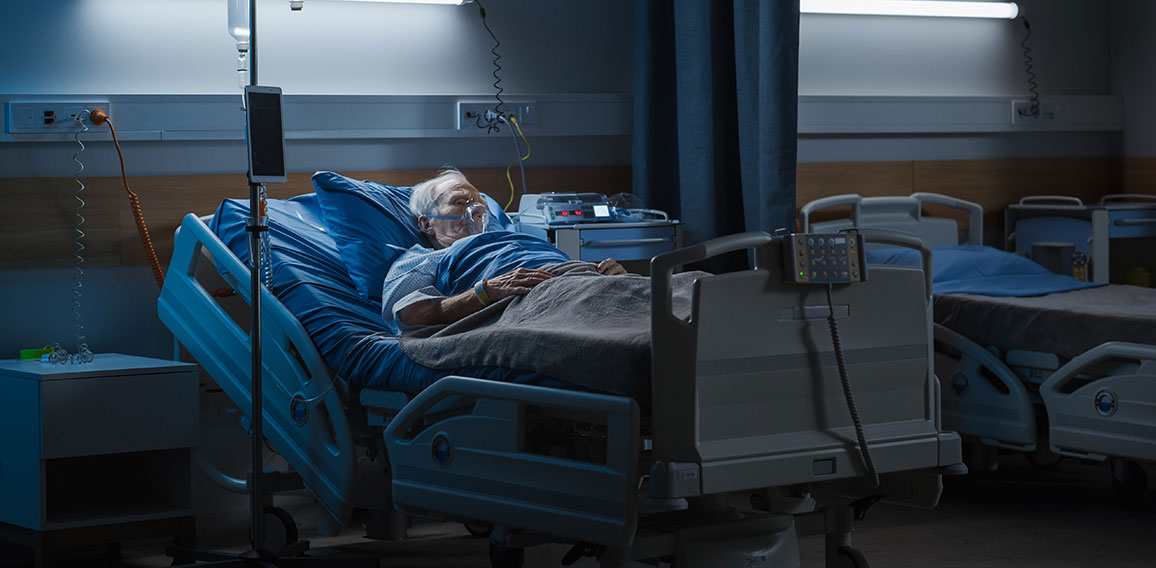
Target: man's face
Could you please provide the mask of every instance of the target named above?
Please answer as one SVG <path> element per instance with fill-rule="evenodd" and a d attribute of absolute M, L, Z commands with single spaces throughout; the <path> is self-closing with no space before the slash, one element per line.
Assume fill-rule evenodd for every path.
<path fill-rule="evenodd" d="M 472 217 L 461 219 L 441 219 L 424 216 L 423 227 L 426 233 L 430 235 L 443 247 L 447 247 L 455 241 L 462 238 L 482 231 L 483 219 L 487 213 L 484 199 L 478 190 L 469 184 L 438 187 L 434 201 L 436 215 L 446 217 L 461 217 L 470 211 Z M 470 208 L 471 204 L 479 204 L 479 207 Z"/>

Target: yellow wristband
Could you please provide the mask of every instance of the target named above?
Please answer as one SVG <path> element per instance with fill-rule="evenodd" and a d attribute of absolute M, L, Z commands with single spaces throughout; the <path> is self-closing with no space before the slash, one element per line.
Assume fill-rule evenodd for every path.
<path fill-rule="evenodd" d="M 473 287 L 475 294 L 483 306 L 487 306 L 492 302 L 485 290 L 485 279 L 481 279 Z"/>

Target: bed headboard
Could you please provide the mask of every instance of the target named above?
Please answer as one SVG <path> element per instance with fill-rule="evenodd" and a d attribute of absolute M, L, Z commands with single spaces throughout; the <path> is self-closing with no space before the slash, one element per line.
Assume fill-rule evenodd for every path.
<path fill-rule="evenodd" d="M 983 208 L 978 204 L 934 193 L 915 193 L 908 196 L 880 197 L 864 198 L 857 194 L 834 195 L 809 202 L 800 209 L 802 232 L 835 232 L 850 228 L 882 228 L 902 231 L 918 236 L 931 246 L 966 244 L 982 244 L 982 224 Z M 927 217 L 922 214 L 923 204 L 942 204 L 968 213 L 968 226 L 964 235 L 953 218 Z M 818 211 L 850 205 L 851 213 L 849 218 L 815 223 L 810 222 L 810 216 Z"/>

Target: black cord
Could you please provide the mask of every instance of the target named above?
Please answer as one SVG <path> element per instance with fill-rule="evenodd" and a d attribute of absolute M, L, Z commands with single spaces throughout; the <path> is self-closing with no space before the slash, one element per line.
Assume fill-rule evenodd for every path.
<path fill-rule="evenodd" d="M 479 12 L 483 26 L 494 40 L 494 45 L 490 52 L 494 55 L 493 63 L 494 67 L 492 74 L 495 80 L 493 85 L 496 90 L 495 97 L 498 104 L 493 108 L 498 117 L 503 115 L 503 111 L 504 101 L 501 96 L 504 91 L 501 82 L 500 71 L 503 69 L 499 62 L 502 56 L 498 53 L 498 48 L 501 44 L 500 41 L 488 25 L 486 18 L 486 10 L 480 0 L 475 0 L 479 8 Z M 476 123 L 479 128 L 486 128 L 488 133 L 499 132 L 500 128 L 498 125 L 499 121 L 496 117 L 492 117 L 483 121 L 484 116 L 479 116 Z"/>
<path fill-rule="evenodd" d="M 880 487 L 879 477 L 868 448 L 847 372 L 834 310 L 833 302 L 831 294 L 831 285 L 829 284 L 826 289 L 829 312 L 828 321 L 837 364 L 841 382 L 849 412 L 852 419 L 858 442 L 861 456 L 873 488 Z"/>
<path fill-rule="evenodd" d="M 1028 44 L 1031 36 L 1031 30 L 1029 21 L 1025 18 L 1022 18 L 1026 32 L 1025 36 L 1020 45 L 1023 52 L 1025 68 L 1029 86 L 1029 90 L 1032 94 L 1030 111 L 1031 117 L 1038 117 L 1040 113 L 1040 108 L 1038 88 L 1031 50 Z"/>

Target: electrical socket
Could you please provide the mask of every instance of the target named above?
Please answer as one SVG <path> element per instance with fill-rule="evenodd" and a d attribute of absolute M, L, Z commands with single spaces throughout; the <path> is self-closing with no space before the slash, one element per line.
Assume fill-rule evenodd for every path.
<path fill-rule="evenodd" d="M 1023 125 L 1044 124 L 1061 122 L 1066 120 L 1065 109 L 1059 103 L 1039 103 L 1039 111 L 1037 115 L 1032 115 L 1032 102 L 1023 100 L 1012 101 L 1012 125 Z"/>
<path fill-rule="evenodd" d="M 34 101 L 30 102 L 8 102 L 7 124 L 9 133 L 69 133 L 83 130 L 78 119 L 82 119 L 85 126 L 91 129 L 96 127 L 84 112 L 100 109 L 112 117 L 110 102 L 103 101 L 61 102 L 55 101 Z"/>
<path fill-rule="evenodd" d="M 479 121 L 485 125 L 491 118 L 495 118 L 493 108 L 497 105 L 496 101 L 482 102 L 472 102 L 458 101 L 457 128 L 463 130 L 477 127 Z M 533 126 L 537 124 L 537 117 L 538 111 L 536 102 L 530 101 L 526 102 L 506 102 L 503 106 L 506 115 L 516 117 L 519 124 L 523 127 Z"/>

